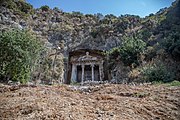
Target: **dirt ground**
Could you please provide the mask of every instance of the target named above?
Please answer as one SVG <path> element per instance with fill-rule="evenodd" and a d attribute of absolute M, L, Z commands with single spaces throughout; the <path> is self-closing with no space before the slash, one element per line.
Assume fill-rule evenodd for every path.
<path fill-rule="evenodd" d="M 47 120 L 51 119 L 56 120 L 180 120 L 180 87 L 167 86 L 163 85 L 140 85 L 136 86 L 130 85 L 124 85 L 108 84 L 92 86 L 80 86 L 82 87 L 74 86 L 63 85 L 57 86 L 28 86 L 24 85 L 16 86 L 9 86 L 0 84 L 0 119 L 3 120 L 41 120 Z"/>

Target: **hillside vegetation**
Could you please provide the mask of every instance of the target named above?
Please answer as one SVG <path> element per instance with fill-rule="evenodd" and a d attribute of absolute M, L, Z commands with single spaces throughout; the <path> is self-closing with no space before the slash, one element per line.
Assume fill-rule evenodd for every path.
<path fill-rule="evenodd" d="M 112 78 L 115 78 L 121 82 L 122 80 L 127 79 L 128 82 L 133 81 L 149 82 L 150 81 L 165 81 L 180 80 L 180 68 L 179 64 L 180 48 L 180 2 L 177 0 L 168 8 L 164 8 L 155 14 L 151 14 L 143 18 L 133 15 L 122 15 L 118 17 L 111 14 L 103 16 L 102 14 L 98 13 L 93 15 L 89 13 L 85 15 L 79 12 L 74 12 L 70 13 L 64 12 L 56 7 L 51 10 L 47 5 L 34 10 L 33 6 L 27 3 L 23 0 L 1 0 L 0 5 L 0 28 L 1 32 L 6 31 L 11 28 L 25 29 L 33 34 L 41 41 L 42 41 L 47 49 L 43 52 L 38 69 L 32 71 L 30 79 L 35 80 L 39 79 L 45 81 L 52 80 L 59 80 L 63 81 L 62 75 L 66 69 L 66 64 L 69 51 L 80 49 L 96 49 L 103 50 L 108 57 L 107 60 L 109 64 L 109 68 L 110 74 L 113 74 Z M 151 79 L 151 76 L 160 71 L 160 76 L 157 75 L 156 78 Z M 118 76 L 119 73 L 125 76 Z M 57 49 L 59 47 L 62 49 Z"/>
<path fill-rule="evenodd" d="M 34 120 L 39 119 L 47 120 L 51 119 L 56 120 L 151 120 L 180 120 L 180 26 L 180 2 L 177 0 L 168 8 L 164 8 L 160 10 L 155 14 L 151 14 L 143 18 L 133 15 L 127 15 L 115 16 L 111 14 L 103 16 L 101 13 L 93 14 L 83 14 L 79 12 L 66 13 L 56 7 L 52 9 L 46 5 L 36 9 L 24 0 L 0 0 L 0 94 L 0 119 L 5 120 L 18 119 L 30 119 Z M 68 85 L 64 84 L 64 75 L 68 70 L 69 52 L 79 49 L 89 49 L 101 51 L 105 58 L 106 72 L 109 76 L 109 81 L 102 81 L 105 83 L 101 84 L 88 83 L 81 85 L 74 83 Z M 121 84 L 111 84 L 113 83 L 123 83 Z"/>

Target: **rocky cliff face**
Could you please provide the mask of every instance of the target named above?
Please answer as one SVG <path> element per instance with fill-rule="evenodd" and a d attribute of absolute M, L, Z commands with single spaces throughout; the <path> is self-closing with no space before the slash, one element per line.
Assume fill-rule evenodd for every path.
<path fill-rule="evenodd" d="M 70 13 L 66 13 L 60 10 L 56 9 L 50 9 L 46 10 L 40 9 L 36 9 L 33 14 L 30 14 L 25 18 L 20 14 L 15 11 L 4 6 L 0 6 L 0 29 L 2 30 L 7 28 L 11 28 L 28 29 L 34 33 L 39 38 L 47 44 L 47 46 L 52 46 L 58 43 L 63 41 L 65 45 L 64 48 L 65 51 L 69 51 L 73 49 L 84 48 L 99 49 L 104 50 L 108 50 L 121 44 L 121 40 L 123 35 L 130 34 L 138 31 L 143 27 L 141 24 L 142 19 L 137 16 L 133 16 L 127 15 L 121 17 L 117 17 L 112 15 L 102 16 L 98 15 L 84 15 L 78 12 Z"/>
<path fill-rule="evenodd" d="M 130 15 L 126 15 L 118 17 L 111 15 L 102 16 L 101 14 L 91 15 L 84 15 L 78 12 L 68 13 L 62 11 L 56 8 L 52 9 L 46 8 L 48 9 L 39 8 L 41 9 L 33 9 L 34 13 L 23 12 L 27 14 L 24 18 L 23 13 L 16 10 L 10 9 L 5 3 L 0 6 L 0 29 L 2 30 L 7 28 L 11 28 L 28 29 L 34 33 L 39 38 L 47 44 L 47 46 L 52 46 L 60 42 L 64 42 L 64 51 L 71 51 L 72 49 L 85 48 L 108 50 L 121 44 L 121 40 L 123 36 L 136 35 L 137 37 L 140 33 L 144 41 L 153 40 L 162 35 L 158 35 L 154 36 L 152 35 L 153 31 L 165 18 L 165 14 L 167 13 L 167 9 L 163 9 L 155 15 L 151 15 L 145 18 L 141 18 L 137 16 Z M 17 4 L 19 2 L 14 2 Z"/>
<path fill-rule="evenodd" d="M 155 15 L 151 15 L 145 18 L 141 18 L 137 16 L 130 15 L 126 15 L 118 17 L 111 15 L 102 16 L 101 14 L 91 15 L 84 15 L 78 12 L 66 13 L 56 8 L 52 10 L 48 8 L 47 10 L 39 9 L 34 10 L 34 13 L 28 14 L 25 19 L 21 14 L 14 10 L 10 9 L 6 6 L 1 5 L 0 10 L 0 30 L 5 29 L 10 27 L 24 29 L 28 29 L 34 32 L 37 36 L 39 38 L 45 42 L 49 45 L 53 45 L 63 40 L 65 44 L 65 50 L 75 49 L 79 47 L 84 48 L 98 48 L 104 50 L 108 50 L 112 48 L 120 45 L 122 37 L 125 35 L 130 35 L 134 34 L 136 35 L 141 34 L 144 41 L 149 41 L 147 40 L 153 39 L 151 33 L 153 33 L 155 28 L 165 19 L 168 9 L 162 9 Z M 159 38 L 156 35 L 155 38 Z"/>
<path fill-rule="evenodd" d="M 178 3 L 180 1 L 178 0 L 169 8 L 162 9 L 158 12 L 156 14 L 152 14 L 144 18 L 140 18 L 139 16 L 129 15 L 125 15 L 118 17 L 110 14 L 110 15 L 103 16 L 100 14 L 91 15 L 91 14 L 84 15 L 79 12 L 66 13 L 61 10 L 57 8 L 51 9 L 46 6 L 44 6 L 38 9 L 35 9 L 30 5 L 21 0 L 21 1 L 10 0 L 8 1 L 2 0 L 2 3 L 0 3 L 0 30 L 2 31 L 11 28 L 26 29 L 32 32 L 32 34 L 36 35 L 40 40 L 44 42 L 46 47 L 49 48 L 49 60 L 54 61 L 57 50 L 57 46 L 60 45 L 61 49 L 58 53 L 59 58 L 63 59 L 67 57 L 69 52 L 70 51 L 78 49 L 90 49 L 109 50 L 112 48 L 120 46 L 122 40 L 124 36 L 132 36 L 137 37 L 147 42 L 148 46 L 153 46 L 158 42 L 163 39 L 169 28 L 167 27 L 166 22 L 169 14 L 176 13 L 180 7 L 175 7 L 179 5 Z M 174 22 L 175 25 L 180 22 Z M 179 20 L 178 14 L 177 19 Z M 60 71 L 63 72 L 63 70 Z"/>

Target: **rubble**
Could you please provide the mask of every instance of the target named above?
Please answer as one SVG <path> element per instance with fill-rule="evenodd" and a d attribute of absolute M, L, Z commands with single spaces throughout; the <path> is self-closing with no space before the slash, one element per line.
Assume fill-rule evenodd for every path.
<path fill-rule="evenodd" d="M 0 119 L 43 119 L 72 120 L 83 120 L 81 119 L 90 120 L 133 120 L 150 120 L 154 119 L 169 120 L 179 120 L 180 116 L 180 87 L 171 87 L 163 85 L 129 85 L 107 84 L 102 84 L 91 86 L 76 86 L 68 85 L 48 86 L 40 85 L 42 86 L 18 85 L 14 86 L 4 85 L 0 84 Z"/>

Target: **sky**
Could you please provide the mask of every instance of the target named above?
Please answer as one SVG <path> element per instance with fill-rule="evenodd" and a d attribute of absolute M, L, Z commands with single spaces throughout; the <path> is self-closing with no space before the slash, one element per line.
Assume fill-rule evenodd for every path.
<path fill-rule="evenodd" d="M 34 6 L 34 8 L 39 8 L 44 5 L 48 5 L 51 8 L 57 7 L 65 12 L 69 12 L 76 11 L 80 12 L 84 14 L 91 14 L 102 13 L 103 15 L 112 14 L 116 15 L 117 16 L 123 15 L 125 14 L 138 15 L 142 17 L 148 16 L 149 14 L 158 12 L 161 8 L 168 7 L 169 7 L 174 0 L 26 0 L 26 1 Z"/>

